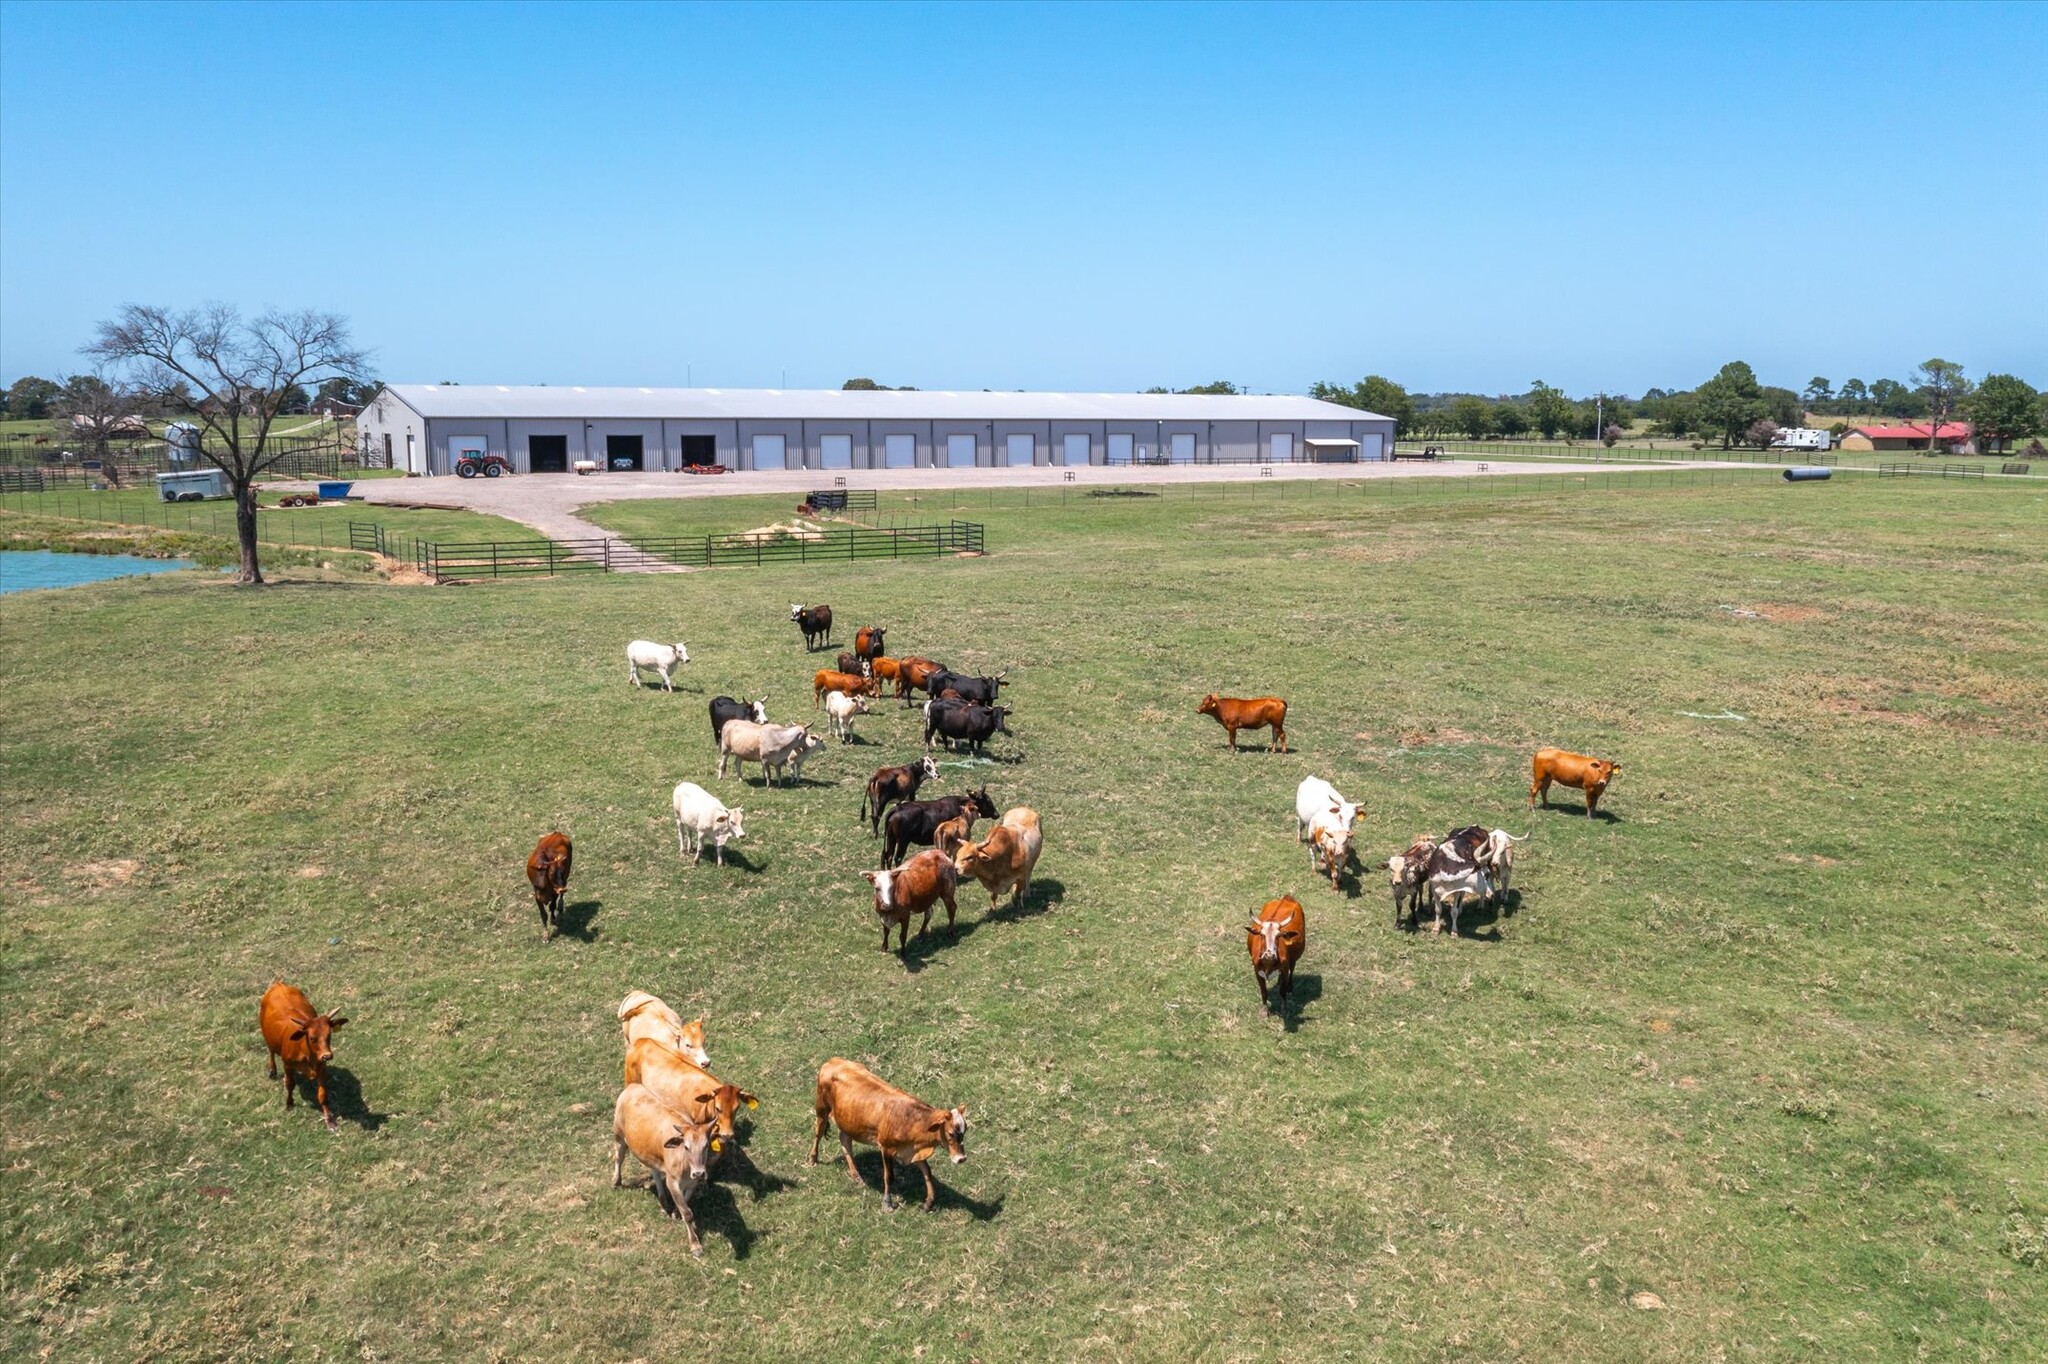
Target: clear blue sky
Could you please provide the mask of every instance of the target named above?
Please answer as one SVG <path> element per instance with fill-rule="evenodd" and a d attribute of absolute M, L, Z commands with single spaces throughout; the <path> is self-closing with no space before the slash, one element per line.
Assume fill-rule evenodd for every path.
<path fill-rule="evenodd" d="M 1728 358 L 1747 358 L 1767 382 L 1901 376 L 1930 354 L 2048 386 L 2048 6 L 1311 6 L 857 7 L 53 5 L 0 4 L 0 378 L 79 369 L 76 348 L 124 301 L 315 306 L 347 314 L 387 380 L 658 384 L 835 386 L 852 374 L 923 387 L 1124 389 L 1224 377 L 1272 392 L 1381 372 L 1419 390 L 1519 391 L 1538 376 L 1575 393 L 1695 384 Z"/>

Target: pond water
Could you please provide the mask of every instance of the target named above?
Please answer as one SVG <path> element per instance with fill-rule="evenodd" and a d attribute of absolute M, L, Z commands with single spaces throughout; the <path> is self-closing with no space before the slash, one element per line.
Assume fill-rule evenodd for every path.
<path fill-rule="evenodd" d="M 67 587 L 121 577 L 166 572 L 194 566 L 189 560 L 143 558 L 130 555 L 107 555 L 27 550 L 0 551 L 0 593 Z"/>

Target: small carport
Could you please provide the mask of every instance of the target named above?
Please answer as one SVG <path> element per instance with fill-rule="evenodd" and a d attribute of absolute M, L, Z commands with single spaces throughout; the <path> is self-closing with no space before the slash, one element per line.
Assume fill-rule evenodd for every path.
<path fill-rule="evenodd" d="M 1303 441 L 1309 462 L 1327 463 L 1359 462 L 1360 441 L 1348 438 L 1309 437 Z"/>

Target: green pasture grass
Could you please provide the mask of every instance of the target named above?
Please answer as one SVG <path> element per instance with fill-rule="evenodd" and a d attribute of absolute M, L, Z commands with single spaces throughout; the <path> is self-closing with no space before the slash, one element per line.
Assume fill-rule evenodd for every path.
<path fill-rule="evenodd" d="M 0 1353 L 10 1358 L 658 1359 L 731 1349 L 769 1360 L 2039 1359 L 2048 1346 L 2048 1276 L 2037 1260 L 2048 1196 L 2048 498 L 2026 487 L 1862 482 L 1698 484 L 1492 498 L 1080 498 L 991 507 L 987 558 L 410 588 L 317 581 L 249 591 L 181 575 L 0 599 L 0 810 L 10 834 L 0 945 Z M 1024 908 L 996 913 L 966 887 L 959 928 L 884 954 L 863 880 L 878 850 L 853 818 L 867 772 L 920 751 L 912 714 L 882 705 L 786 790 L 716 776 L 705 699 L 765 693 L 778 719 L 813 716 L 792 600 L 832 602 L 841 628 L 886 623 L 891 650 L 1009 674 L 1015 735 L 944 778 L 1041 811 L 1047 850 Z M 744 1144 L 751 1166 L 700 1197 L 706 1254 L 694 1261 L 643 1187 L 609 1188 L 609 1108 L 619 1082 L 618 998 L 638 987 L 707 1020 L 715 1069 L 761 1096 Z M 1293 834 L 1293 788 L 1314 772 L 1364 802 L 1363 860 L 1468 821 L 1522 833 L 1513 909 L 1454 938 L 1396 931 L 1381 872 L 1318 885 Z M 932 1101 L 970 1108 L 969 1162 L 942 1168 L 939 1210 L 881 1212 L 874 1160 L 809 1168 L 811 1079 L 827 1056 L 851 1056 Z M 279 974 L 353 1019 L 337 1036 L 338 1134 L 267 1080 L 255 1004 Z M 1305 902 L 1309 944 L 1286 1020 L 1259 1011 L 1240 926 L 1283 890 Z M 1529 752 L 1552 743 L 1620 760 L 1605 819 L 1525 807 Z M 725 868 L 678 860 L 667 794 L 687 778 L 747 810 Z M 1293 753 L 1230 752 L 1195 705 L 1205 692 L 1286 695 Z M 577 840 L 567 934 L 540 944 L 522 858 L 551 826 Z M 787 518 L 787 509 L 709 499 L 608 508 L 607 518 L 679 527 Z M 687 639 L 693 657 L 674 696 L 626 684 L 622 646 L 634 637 Z"/>
<path fill-rule="evenodd" d="M 273 494 L 259 488 L 258 530 L 261 541 L 290 546 L 347 547 L 350 522 L 382 524 L 390 536 L 446 541 L 534 540 L 538 533 L 523 524 L 482 512 L 384 506 L 362 503 L 306 508 L 278 508 Z M 70 489 L 40 493 L 0 493 L 0 512 L 92 522 L 155 526 L 201 534 L 235 536 L 233 502 L 221 499 L 195 503 L 164 504 L 152 485 L 102 490 Z"/>

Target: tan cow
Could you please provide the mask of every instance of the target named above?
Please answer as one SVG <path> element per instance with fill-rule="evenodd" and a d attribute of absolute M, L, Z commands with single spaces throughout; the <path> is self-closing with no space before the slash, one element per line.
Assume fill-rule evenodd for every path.
<path fill-rule="evenodd" d="M 756 1096 L 724 1081 L 654 1039 L 643 1038 L 631 1043 L 626 1053 L 623 1078 L 627 1085 L 641 1084 L 690 1121 L 714 1123 L 716 1135 L 728 1143 L 736 1139 L 735 1118 L 742 1107 L 750 1110 L 758 1107 Z"/>
<path fill-rule="evenodd" d="M 622 1187 L 624 1157 L 628 1151 L 649 1170 L 653 1189 L 664 1213 L 684 1221 L 692 1254 L 702 1255 L 702 1247 L 689 1203 L 708 1176 L 708 1160 L 722 1144 L 707 1123 L 695 1123 L 664 1103 L 646 1086 L 628 1085 L 615 1103 L 613 1163 L 613 1188 Z"/>
<path fill-rule="evenodd" d="M 912 1165 L 923 1174 L 926 1190 L 924 1209 L 929 1212 L 936 1203 L 936 1187 L 927 1162 L 943 1145 L 955 1165 L 966 1160 L 967 1108 L 943 1109 L 934 1107 L 885 1082 L 856 1062 L 832 1057 L 819 1070 L 816 1087 L 814 1145 L 809 1164 L 818 1165 L 823 1135 L 836 1124 L 848 1171 L 857 1184 L 862 1182 L 852 1154 L 854 1141 L 877 1146 L 882 1154 L 883 1208 L 894 1209 L 891 1174 L 894 1164 Z"/>
<path fill-rule="evenodd" d="M 1019 909 L 1043 846 L 1039 814 L 1027 807 L 1017 807 L 1007 811 L 982 843 L 964 843 L 953 856 L 957 873 L 974 877 L 989 892 L 991 912 L 1005 891 L 1012 892 L 1012 909 Z"/>
<path fill-rule="evenodd" d="M 1534 755 L 1532 784 L 1529 795 L 1529 807 L 1534 808 L 1539 798 L 1548 806 L 1548 789 L 1553 782 L 1562 786 L 1581 789 L 1584 794 L 1586 815 L 1591 818 L 1604 791 L 1621 770 L 1619 763 L 1554 748 L 1543 748 Z"/>
<path fill-rule="evenodd" d="M 627 995 L 618 1007 L 617 1015 L 628 1047 L 642 1037 L 652 1038 L 699 1066 L 708 1067 L 709 1059 L 705 1046 L 705 1029 L 702 1017 L 685 1024 L 665 1002 L 645 991 L 635 990 Z"/>

